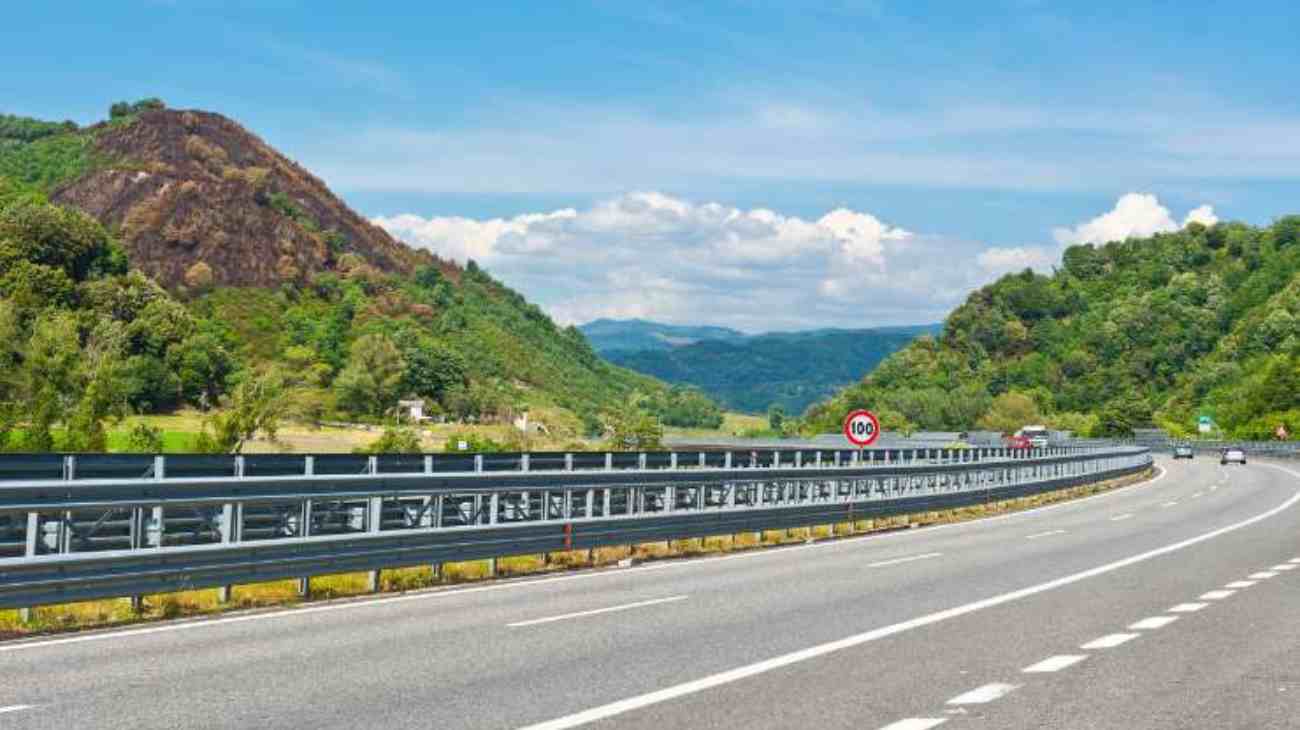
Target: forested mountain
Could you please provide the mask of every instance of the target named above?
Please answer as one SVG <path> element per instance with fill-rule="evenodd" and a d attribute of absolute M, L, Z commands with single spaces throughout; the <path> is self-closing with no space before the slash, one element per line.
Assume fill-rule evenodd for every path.
<path fill-rule="evenodd" d="M 723 341 L 709 339 L 670 348 L 636 351 L 612 351 L 606 354 L 612 362 L 666 381 L 696 386 L 728 408 L 748 412 L 763 412 L 776 405 L 787 413 L 802 413 L 809 404 L 832 395 L 837 389 L 862 377 L 884 358 L 923 333 L 938 333 L 937 325 L 856 330 L 825 330 L 768 334 L 733 338 Z"/>
<path fill-rule="evenodd" d="M 666 350 L 706 340 L 723 341 L 737 341 L 746 338 L 746 334 L 726 327 L 674 325 L 638 319 L 621 320 L 599 319 L 579 326 L 580 330 L 598 353 L 605 355 L 617 351 L 629 352 L 647 350 Z"/>
<path fill-rule="evenodd" d="M 1181 231 L 1099 245 L 1077 245 L 1065 250 L 1061 267 L 1048 277 L 1028 271 L 1006 277 L 975 292 L 947 318 L 941 338 L 922 338 L 887 359 L 865 379 L 807 411 L 809 429 L 833 429 L 846 409 L 868 405 L 884 412 L 888 426 L 959 430 L 977 425 L 1005 429 L 1032 419 L 1085 433 L 1112 435 L 1155 423 L 1176 433 L 1193 433 L 1197 415 L 1209 415 L 1227 436 L 1268 438 L 1280 422 L 1296 433 L 1300 417 L 1300 216 L 1288 216 L 1265 228 L 1224 222 L 1208 227 L 1194 222 Z"/>
<path fill-rule="evenodd" d="M 423 396 L 433 411 L 475 420 L 502 418 L 521 408 L 546 409 L 551 430 L 574 436 L 601 433 L 604 421 L 637 408 L 686 425 L 719 420 L 718 408 L 696 392 L 668 386 L 601 360 L 577 329 L 559 327 L 537 307 L 471 263 L 464 268 L 396 241 L 347 207 L 317 179 L 230 120 L 209 112 L 168 110 L 159 100 L 114 104 L 108 121 L 88 127 L 0 115 L 0 341 L 0 448 L 94 447 L 100 441 L 82 439 L 73 419 L 99 422 L 127 411 L 162 412 L 187 404 L 258 417 L 253 403 L 289 405 L 308 418 L 384 419 L 400 397 Z"/>

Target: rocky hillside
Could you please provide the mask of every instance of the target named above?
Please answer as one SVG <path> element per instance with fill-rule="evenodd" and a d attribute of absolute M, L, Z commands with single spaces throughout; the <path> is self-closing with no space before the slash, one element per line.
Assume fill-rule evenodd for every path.
<path fill-rule="evenodd" d="M 164 412 L 188 405 L 205 407 L 228 402 L 235 387 L 262 373 L 284 372 L 294 389 L 296 408 L 316 419 L 389 419 L 399 399 L 421 397 L 428 412 L 463 421 L 507 421 L 524 409 L 545 418 L 552 437 L 600 436 L 613 418 L 642 411 L 683 426 L 721 420 L 715 405 L 703 398 L 602 361 L 576 329 L 559 327 L 540 309 L 475 265 L 461 267 L 400 243 L 350 209 L 318 179 L 234 122 L 215 113 L 167 110 L 159 100 L 114 104 L 109 120 L 89 127 L 0 115 L 0 314 L 11 310 L 24 326 L 72 314 L 88 326 L 109 317 L 136 333 L 119 354 L 125 359 L 119 391 L 136 412 Z"/>
<path fill-rule="evenodd" d="M 350 209 L 319 179 L 232 120 L 211 112 L 159 108 L 149 105 L 92 127 L 62 130 L 59 134 L 85 140 L 83 169 L 49 189 L 51 201 L 84 210 L 118 233 L 133 265 L 168 287 L 267 286 L 308 281 L 314 273 L 334 269 L 343 255 L 351 252 L 382 272 L 407 274 L 434 260 L 429 254 L 408 248 Z"/>

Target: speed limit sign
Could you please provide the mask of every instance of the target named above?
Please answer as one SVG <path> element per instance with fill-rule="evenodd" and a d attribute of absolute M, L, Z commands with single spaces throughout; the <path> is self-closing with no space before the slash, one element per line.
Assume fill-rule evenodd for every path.
<path fill-rule="evenodd" d="M 877 417 L 868 410 L 856 410 L 849 413 L 844 420 L 843 431 L 846 438 L 855 445 L 861 447 L 868 446 L 875 442 L 880 434 L 880 426 Z"/>

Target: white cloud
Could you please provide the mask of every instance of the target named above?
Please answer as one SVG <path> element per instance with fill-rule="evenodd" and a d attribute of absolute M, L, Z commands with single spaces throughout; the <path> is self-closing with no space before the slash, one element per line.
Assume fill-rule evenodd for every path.
<path fill-rule="evenodd" d="M 1189 223 L 1196 222 L 1208 226 L 1214 226 L 1219 220 L 1211 205 L 1206 204 L 1193 209 L 1185 217 L 1183 221 L 1183 226 L 1186 227 Z"/>
<path fill-rule="evenodd" d="M 697 202 L 656 192 L 634 192 L 607 199 L 581 210 L 567 209 L 489 220 L 404 214 L 373 221 L 411 244 L 460 261 L 470 257 L 544 307 L 561 322 L 581 322 L 600 317 L 642 317 L 677 322 L 724 324 L 753 331 L 806 327 L 914 323 L 940 320 L 967 292 L 1011 264 L 999 253 L 986 263 L 974 242 L 914 233 L 865 212 L 839 208 L 812 219 L 760 208 L 746 210 L 714 202 Z"/>
<path fill-rule="evenodd" d="M 1158 233 L 1175 231 L 1182 227 L 1172 218 L 1171 213 L 1153 194 L 1129 193 L 1120 197 L 1112 210 L 1073 228 L 1056 228 L 1052 233 L 1057 242 L 1063 244 L 1075 244 L 1082 243 L 1101 244 L 1112 241 L 1120 241 L 1132 237 L 1145 237 Z M 1189 212 L 1182 225 L 1195 221 L 1211 225 L 1218 220 L 1211 205 L 1202 205 Z"/>
<path fill-rule="evenodd" d="M 1003 274 L 1022 271 L 1027 268 L 1046 273 L 1059 261 L 1060 249 L 1037 246 L 1026 246 L 1009 248 L 995 247 L 981 252 L 976 259 L 978 266 L 992 276 L 999 276 Z"/>

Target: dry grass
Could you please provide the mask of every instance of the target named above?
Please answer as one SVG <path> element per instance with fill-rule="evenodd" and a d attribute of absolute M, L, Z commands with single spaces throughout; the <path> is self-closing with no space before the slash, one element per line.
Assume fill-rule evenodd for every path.
<path fill-rule="evenodd" d="M 1149 478 L 1149 474 L 985 505 L 826 525 L 591 549 L 497 558 L 495 575 L 503 577 L 612 565 L 628 558 L 650 560 L 687 557 L 865 533 L 923 525 L 963 521 L 991 515 L 1022 510 L 1096 494 Z M 369 594 L 367 572 L 312 576 L 310 598 L 299 595 L 297 579 L 235 586 L 229 603 L 220 604 L 216 588 L 145 596 L 142 612 L 134 613 L 128 598 L 95 601 L 40 607 L 31 622 L 23 623 L 17 610 L 0 610 L 0 639 L 34 634 L 115 626 L 153 620 L 210 614 L 231 610 L 296 605 L 305 601 Z M 443 564 L 440 576 L 435 576 L 431 566 L 385 569 L 381 574 L 380 591 L 397 592 L 492 578 L 492 559 Z"/>

